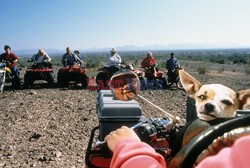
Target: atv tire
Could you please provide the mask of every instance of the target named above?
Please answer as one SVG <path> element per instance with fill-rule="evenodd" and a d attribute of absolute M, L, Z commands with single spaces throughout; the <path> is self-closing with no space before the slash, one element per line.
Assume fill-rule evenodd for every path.
<path fill-rule="evenodd" d="M 59 86 L 60 87 L 66 87 L 68 85 L 68 81 L 67 80 L 64 76 L 64 75 L 60 70 L 57 75 L 57 83 Z"/>
<path fill-rule="evenodd" d="M 48 85 L 49 84 L 53 84 L 54 82 L 54 75 L 51 71 L 48 75 L 47 80 Z"/>
<path fill-rule="evenodd" d="M 88 78 L 85 74 L 84 77 L 83 75 L 81 80 L 82 88 L 85 89 L 88 87 Z"/>
<path fill-rule="evenodd" d="M 27 72 L 24 76 L 24 85 L 27 87 L 32 86 L 34 82 L 34 79 L 31 78 L 33 77 L 29 74 Z"/>
<path fill-rule="evenodd" d="M 96 82 L 98 86 L 100 83 L 101 82 L 103 82 L 103 86 L 107 87 L 105 86 L 107 86 L 106 81 L 107 83 L 108 78 L 107 74 L 103 72 L 99 72 L 101 73 L 98 73 L 96 77 Z"/>

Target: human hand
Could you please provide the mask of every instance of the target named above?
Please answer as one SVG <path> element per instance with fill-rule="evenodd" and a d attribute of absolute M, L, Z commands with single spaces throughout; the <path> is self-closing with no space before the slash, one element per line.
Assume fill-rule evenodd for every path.
<path fill-rule="evenodd" d="M 135 134 L 134 130 L 125 126 L 122 126 L 122 127 L 116 130 L 111 132 L 110 134 L 105 137 L 105 139 L 107 142 L 109 149 L 113 152 L 117 144 L 118 143 L 123 140 L 130 138 L 135 138 L 139 140 L 140 140 L 136 133 Z"/>

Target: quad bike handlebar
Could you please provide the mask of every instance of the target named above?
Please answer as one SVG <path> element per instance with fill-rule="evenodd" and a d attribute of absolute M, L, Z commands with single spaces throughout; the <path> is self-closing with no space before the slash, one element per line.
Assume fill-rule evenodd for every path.
<path fill-rule="evenodd" d="M 167 116 L 163 118 L 147 118 L 143 116 L 142 116 L 137 124 L 136 124 L 131 127 L 130 128 L 134 130 L 141 140 L 146 143 L 151 144 L 155 143 L 155 140 L 160 137 L 167 138 L 170 131 L 172 131 L 174 128 L 175 130 L 174 125 L 167 117 Z M 105 139 L 104 141 L 98 141 L 96 142 L 96 146 L 100 146 L 106 143 Z"/>
<path fill-rule="evenodd" d="M 172 137 L 170 136 L 173 134 L 180 129 L 180 128 L 172 124 L 172 123 L 167 117 L 165 118 L 146 118 L 142 116 L 138 123 L 129 128 L 133 129 L 141 140 L 142 141 L 152 146 L 156 151 L 157 152 L 163 155 L 164 155 L 170 150 L 169 146 L 169 142 Z M 97 161 L 94 161 L 99 159 L 94 159 L 95 157 L 101 159 L 99 158 L 104 158 L 103 162 L 106 159 L 111 159 L 112 155 L 110 150 L 108 149 L 106 141 L 96 141 L 94 147 L 94 151 L 92 145 L 94 141 L 94 139 L 96 132 L 99 128 L 99 126 L 94 128 L 91 132 L 90 138 L 87 149 L 85 157 L 85 161 L 87 165 L 87 167 L 92 168 L 97 168 L 108 167 L 102 165 L 101 161 L 95 162 Z M 163 141 L 158 141 L 160 139 Z M 162 143 L 163 145 L 158 145 Z"/>
<path fill-rule="evenodd" d="M 0 68 L 5 68 L 6 67 L 6 63 L 2 62 L 0 62 Z"/>

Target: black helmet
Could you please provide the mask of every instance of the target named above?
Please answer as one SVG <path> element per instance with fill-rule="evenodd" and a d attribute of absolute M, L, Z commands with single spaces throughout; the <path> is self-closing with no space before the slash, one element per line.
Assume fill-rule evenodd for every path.
<path fill-rule="evenodd" d="M 174 56 L 175 55 L 172 51 L 170 54 L 170 56 Z"/>

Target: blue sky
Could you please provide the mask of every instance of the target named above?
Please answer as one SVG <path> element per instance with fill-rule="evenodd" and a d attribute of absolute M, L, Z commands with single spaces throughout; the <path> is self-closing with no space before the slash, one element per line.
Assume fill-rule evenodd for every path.
<path fill-rule="evenodd" d="M 2 51 L 2 45 L 9 44 L 15 49 L 49 48 L 60 49 L 64 49 L 68 46 L 77 49 L 83 49 L 95 47 L 116 47 L 126 45 L 131 45 L 142 46 L 158 44 L 165 45 L 183 43 L 199 43 L 238 44 L 243 47 L 247 46 L 250 47 L 250 0 L 0 0 L 0 51 Z"/>

